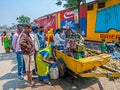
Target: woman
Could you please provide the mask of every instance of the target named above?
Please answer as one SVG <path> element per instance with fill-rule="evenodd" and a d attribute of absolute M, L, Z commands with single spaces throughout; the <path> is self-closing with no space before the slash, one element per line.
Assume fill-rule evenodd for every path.
<path fill-rule="evenodd" d="M 53 28 L 51 28 L 46 35 L 47 39 L 47 45 L 49 45 L 54 43 L 54 37 Z"/>
<path fill-rule="evenodd" d="M 49 64 L 53 64 L 55 62 L 53 61 L 49 61 L 49 60 L 53 55 L 54 57 L 57 61 L 57 57 L 55 56 L 56 46 L 53 44 L 52 44 L 47 47 L 41 50 L 37 53 L 36 60 L 38 74 L 38 78 L 39 80 L 43 80 L 43 82 L 45 82 L 47 84 L 51 85 L 51 81 L 50 83 L 48 79 L 49 77 Z"/>
<path fill-rule="evenodd" d="M 4 46 L 6 53 L 9 53 L 10 51 L 10 41 L 9 37 L 5 31 L 3 33 L 3 40 L 2 45 L 4 42 Z"/>

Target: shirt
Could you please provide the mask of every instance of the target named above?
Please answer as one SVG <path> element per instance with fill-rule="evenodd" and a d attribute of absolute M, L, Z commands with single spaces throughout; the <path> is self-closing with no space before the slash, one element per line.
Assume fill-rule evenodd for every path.
<path fill-rule="evenodd" d="M 35 49 L 31 38 L 29 34 L 30 33 L 25 32 L 21 35 L 20 39 L 20 43 L 22 52 L 24 55 L 31 55 L 29 56 L 34 55 L 35 51 Z"/>
<path fill-rule="evenodd" d="M 55 33 L 54 44 L 57 45 L 62 43 L 60 42 L 64 42 L 66 41 L 62 39 L 58 33 L 56 35 Z"/>
<path fill-rule="evenodd" d="M 14 49 L 16 53 L 17 52 L 21 51 L 20 42 L 19 43 L 20 37 L 22 33 L 19 35 L 18 34 L 17 32 L 16 32 L 13 37 L 12 43 L 13 49 Z"/>
<path fill-rule="evenodd" d="M 61 34 L 61 37 L 64 41 L 66 38 L 65 32 L 64 30 Z"/>
<path fill-rule="evenodd" d="M 43 49 L 45 46 L 44 33 L 45 32 L 38 31 L 37 33 L 39 41 L 40 47 L 40 49 Z"/>
<path fill-rule="evenodd" d="M 10 41 L 12 44 L 13 37 L 14 36 L 10 36 Z"/>
<path fill-rule="evenodd" d="M 39 51 L 40 47 L 39 41 L 38 38 L 37 33 L 31 32 L 30 35 L 32 39 L 34 46 L 36 51 Z"/>
<path fill-rule="evenodd" d="M 39 39 L 40 40 L 43 42 L 44 42 L 44 33 L 40 31 L 39 30 L 37 34 Z"/>
<path fill-rule="evenodd" d="M 101 50 L 106 51 L 107 50 L 107 46 L 105 42 L 101 43 L 101 47 L 100 45 L 101 49 Z"/>

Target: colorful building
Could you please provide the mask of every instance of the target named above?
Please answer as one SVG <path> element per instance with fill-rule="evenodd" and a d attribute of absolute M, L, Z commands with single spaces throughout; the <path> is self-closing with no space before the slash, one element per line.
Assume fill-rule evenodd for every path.
<path fill-rule="evenodd" d="M 65 26 L 66 26 L 72 29 L 77 30 L 78 26 L 77 28 L 77 25 L 74 20 L 74 11 L 73 11 L 69 9 L 65 9 L 65 10 L 60 11 L 47 15 L 44 16 L 37 19 L 38 25 L 42 25 L 45 26 L 45 31 L 47 34 L 47 31 L 51 28 L 55 29 L 58 28 Z M 83 36 L 86 36 L 86 25 L 87 21 L 86 23 L 87 17 L 87 8 L 84 6 L 80 6 L 81 14 L 80 12 L 80 16 L 79 20 L 80 18 L 82 32 L 84 32 Z"/>
<path fill-rule="evenodd" d="M 100 0 L 97 0 L 93 2 L 87 4 L 87 6 L 80 6 L 80 15 L 79 19 L 80 19 L 81 32 L 83 36 L 84 36 L 86 40 L 95 41 L 101 41 L 102 38 L 104 38 L 108 41 L 116 41 L 120 35 L 120 11 L 119 13 L 120 7 L 120 0 L 110 0 L 106 2 L 95 2 Z M 48 30 L 52 28 L 54 29 L 59 28 L 65 26 L 66 26 L 72 29 L 77 30 L 78 30 L 77 24 L 75 23 L 74 16 L 74 11 L 73 11 L 69 9 L 65 9 L 65 10 L 60 11 L 47 15 L 44 16 L 37 19 L 38 25 L 42 25 L 45 26 L 45 32 L 47 33 Z"/>
<path fill-rule="evenodd" d="M 101 3 L 90 4 L 88 5 L 87 16 L 87 33 L 86 40 L 99 41 L 101 41 L 102 38 L 104 38 L 108 41 L 114 41 L 112 40 L 116 41 L 118 38 L 119 36 L 120 38 L 120 10 L 119 12 L 120 8 L 120 0 L 109 0 L 109 1 Z"/>

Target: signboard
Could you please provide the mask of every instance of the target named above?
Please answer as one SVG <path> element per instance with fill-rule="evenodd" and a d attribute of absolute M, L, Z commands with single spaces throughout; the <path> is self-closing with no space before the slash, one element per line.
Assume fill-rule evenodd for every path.
<path fill-rule="evenodd" d="M 61 17 L 61 20 L 70 20 L 74 18 L 74 11 L 73 11 L 69 9 L 65 9 L 67 10 L 63 10 L 59 12 L 61 15 L 60 19 Z"/>
<path fill-rule="evenodd" d="M 74 30 L 78 30 L 78 26 L 75 22 L 73 18 L 72 20 L 62 20 L 61 23 L 61 27 L 65 27 L 63 26 L 69 27 L 69 28 Z M 81 18 L 80 21 L 81 26 L 81 30 L 82 36 L 86 36 L 86 25 L 87 21 L 86 20 L 88 19 L 84 18 Z"/>
<path fill-rule="evenodd" d="M 58 15 L 54 14 L 50 16 L 46 16 L 39 19 L 41 20 L 38 20 L 38 25 L 40 26 L 44 26 L 44 32 L 47 33 L 49 29 L 53 28 L 54 29 L 58 28 L 57 27 L 57 16 Z"/>

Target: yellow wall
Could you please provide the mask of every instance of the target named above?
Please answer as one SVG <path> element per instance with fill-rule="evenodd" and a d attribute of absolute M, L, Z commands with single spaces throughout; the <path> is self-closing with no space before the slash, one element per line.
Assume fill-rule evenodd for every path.
<path fill-rule="evenodd" d="M 116 41 L 119 36 L 120 38 L 120 31 L 118 32 L 114 30 L 111 30 L 107 33 L 96 33 L 95 31 L 96 19 L 97 11 L 100 10 L 101 10 L 114 5 L 120 3 L 120 0 L 110 0 L 106 2 L 105 7 L 106 8 L 97 9 L 97 4 L 94 4 L 94 9 L 89 11 L 87 11 L 87 35 L 86 40 L 101 41 L 101 38 L 99 37 L 105 37 L 107 41 L 110 41 L 115 40 Z"/>

